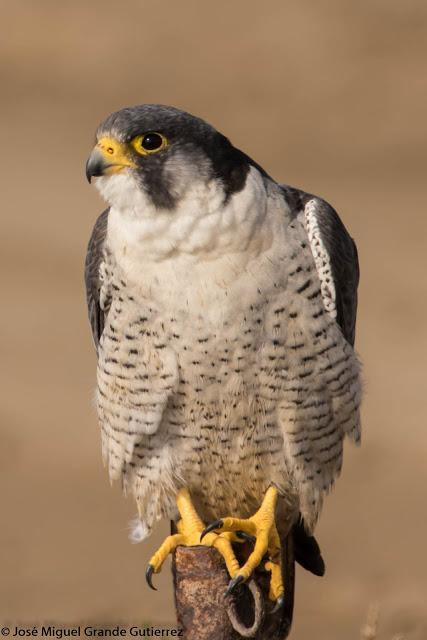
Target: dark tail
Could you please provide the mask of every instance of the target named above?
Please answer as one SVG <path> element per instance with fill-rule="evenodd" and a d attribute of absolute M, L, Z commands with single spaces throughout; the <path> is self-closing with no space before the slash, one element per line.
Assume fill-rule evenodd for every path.
<path fill-rule="evenodd" d="M 320 548 L 314 536 L 308 535 L 305 529 L 303 520 L 301 518 L 293 528 L 293 533 L 295 548 L 295 559 L 303 568 L 317 576 L 323 576 L 325 573 L 325 564 L 321 554 Z"/>

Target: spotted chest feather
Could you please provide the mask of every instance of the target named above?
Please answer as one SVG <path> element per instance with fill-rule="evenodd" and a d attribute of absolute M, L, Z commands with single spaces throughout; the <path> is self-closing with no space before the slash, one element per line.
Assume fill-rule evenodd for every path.
<path fill-rule="evenodd" d="M 360 390 L 358 361 L 334 320 L 325 308 L 321 282 L 302 220 L 296 218 L 286 227 L 286 242 L 280 237 L 266 250 L 257 255 L 240 271 L 231 266 L 234 277 L 222 266 L 209 265 L 202 273 L 195 263 L 186 263 L 186 270 L 177 262 L 172 270 L 147 269 L 144 286 L 130 282 L 111 254 L 105 254 L 102 297 L 110 305 L 99 352 L 98 379 L 98 408 L 103 434 L 103 451 L 112 478 L 121 477 L 126 490 L 133 491 L 147 532 L 158 518 L 175 514 L 174 498 L 180 485 L 189 487 L 206 521 L 228 511 L 246 517 L 260 500 L 268 485 L 274 482 L 311 528 L 318 517 L 324 492 L 328 490 L 341 467 L 343 438 L 346 433 L 358 440 Z"/>

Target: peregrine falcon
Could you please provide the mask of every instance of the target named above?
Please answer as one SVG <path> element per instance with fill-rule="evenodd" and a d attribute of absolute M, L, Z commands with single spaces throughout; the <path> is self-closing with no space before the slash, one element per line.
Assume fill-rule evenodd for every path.
<path fill-rule="evenodd" d="M 228 591 L 248 578 L 261 563 L 271 572 L 270 599 L 277 604 L 283 603 L 282 555 L 281 541 L 293 527 L 299 527 L 300 548 L 311 548 L 311 561 L 296 549 L 297 560 L 315 573 L 323 574 L 323 560 L 312 535 L 325 497 L 341 470 L 345 435 L 360 442 L 359 406 L 361 397 L 360 364 L 353 350 L 359 273 L 356 247 L 334 209 L 321 198 L 273 181 L 264 169 L 203 120 L 172 107 L 148 104 L 114 112 L 100 125 L 85 171 L 110 207 L 97 219 L 88 247 L 85 270 L 89 316 L 98 357 L 97 378 L 97 407 L 102 434 L 102 452 L 111 479 L 120 479 L 124 491 L 133 494 L 139 511 L 134 540 L 146 538 L 161 517 L 176 521 L 176 533 L 168 537 L 151 559 L 146 573 L 149 584 L 175 546 L 203 544 L 215 547 L 223 556 L 231 579 Z M 231 545 L 244 536 L 254 539 L 253 552 L 241 567 Z"/>

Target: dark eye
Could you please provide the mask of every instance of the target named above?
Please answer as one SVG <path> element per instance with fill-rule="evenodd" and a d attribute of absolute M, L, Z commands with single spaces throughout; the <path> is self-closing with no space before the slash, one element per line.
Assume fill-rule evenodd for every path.
<path fill-rule="evenodd" d="M 160 134 L 156 133 L 147 133 L 142 137 L 141 144 L 142 148 L 148 151 L 154 151 L 160 149 L 164 143 L 164 138 Z"/>
<path fill-rule="evenodd" d="M 161 133 L 155 132 L 149 132 L 136 136 L 132 141 L 131 139 L 131 144 L 137 153 L 143 156 L 157 153 L 164 149 L 168 145 L 168 141 L 165 136 Z"/>

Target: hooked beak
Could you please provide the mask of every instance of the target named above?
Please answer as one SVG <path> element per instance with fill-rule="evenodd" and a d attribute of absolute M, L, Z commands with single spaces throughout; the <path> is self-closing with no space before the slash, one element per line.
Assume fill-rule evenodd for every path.
<path fill-rule="evenodd" d="M 102 137 L 98 142 L 92 151 L 86 164 L 86 178 L 90 184 L 93 177 L 97 177 L 105 175 L 110 175 L 122 171 L 125 167 L 136 168 L 136 165 L 129 156 L 129 151 L 126 144 L 109 137 Z"/>
<path fill-rule="evenodd" d="M 87 161 L 86 166 L 86 177 L 89 183 L 91 183 L 92 177 L 96 177 L 104 175 L 104 173 L 111 165 L 107 163 L 107 162 L 103 156 L 95 146 Z"/>

